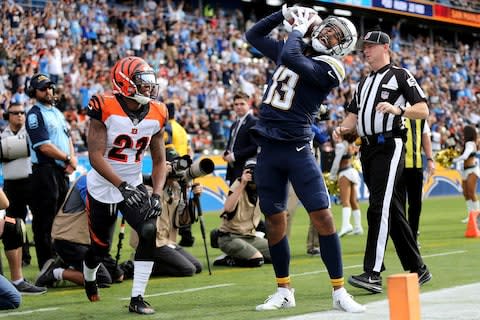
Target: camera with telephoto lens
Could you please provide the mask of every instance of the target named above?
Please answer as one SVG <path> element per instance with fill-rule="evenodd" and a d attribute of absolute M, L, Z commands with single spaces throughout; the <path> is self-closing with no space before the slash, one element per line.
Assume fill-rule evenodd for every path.
<path fill-rule="evenodd" d="M 256 159 L 254 158 L 252 158 L 247 160 L 244 166 L 244 170 L 248 170 L 252 177 L 251 183 L 255 183 L 254 176 L 256 163 Z"/>
<path fill-rule="evenodd" d="M 0 161 L 5 162 L 15 160 L 21 158 L 28 157 L 30 154 L 30 149 L 29 149 L 27 136 L 23 134 L 17 134 L 19 135 L 5 137 L 0 139 Z"/>
<path fill-rule="evenodd" d="M 185 156 L 174 158 L 170 163 L 172 169 L 170 175 L 169 173 L 169 177 L 174 178 L 181 178 L 184 171 L 188 169 L 191 166 L 192 162 L 190 156 L 186 155 Z"/>
<path fill-rule="evenodd" d="M 180 157 L 175 159 L 171 161 L 172 171 L 169 177 L 174 178 L 185 181 L 189 181 L 194 179 L 200 177 L 204 176 L 213 172 L 215 168 L 214 163 L 211 159 L 207 158 L 198 159 L 194 161 L 187 155 Z"/>

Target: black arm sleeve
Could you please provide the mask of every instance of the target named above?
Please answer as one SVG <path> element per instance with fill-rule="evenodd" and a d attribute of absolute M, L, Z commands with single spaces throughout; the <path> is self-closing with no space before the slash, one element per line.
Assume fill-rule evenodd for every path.
<path fill-rule="evenodd" d="M 247 31 L 245 35 L 248 42 L 259 51 L 264 55 L 269 58 L 276 62 L 277 59 L 283 45 L 283 42 L 268 37 L 268 34 L 283 21 L 283 16 L 281 10 L 268 16 L 259 21 L 251 28 Z"/>

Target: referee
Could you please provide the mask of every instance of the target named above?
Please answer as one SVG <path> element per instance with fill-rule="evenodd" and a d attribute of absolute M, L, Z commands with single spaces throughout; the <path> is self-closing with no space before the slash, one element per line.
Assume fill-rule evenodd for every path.
<path fill-rule="evenodd" d="M 407 129 L 406 154 L 405 157 L 405 168 L 403 174 L 403 179 L 405 183 L 407 193 L 408 203 L 407 218 L 415 240 L 417 240 L 420 216 L 422 208 L 423 178 L 423 164 L 421 152 L 422 148 L 426 157 L 426 170 L 428 177 L 434 174 L 435 166 L 433 159 L 430 135 L 430 129 L 428 124 L 425 119 L 409 119 L 407 118 L 405 122 Z"/>
<path fill-rule="evenodd" d="M 420 285 L 431 279 L 431 275 L 423 261 L 409 225 L 405 217 L 406 190 L 401 178 L 405 164 L 405 149 L 406 131 L 402 117 L 414 119 L 425 119 L 429 112 L 425 96 L 412 74 L 407 70 L 393 65 L 390 60 L 390 38 L 386 33 L 379 31 L 370 31 L 360 41 L 366 61 L 370 66 L 372 72 L 360 81 L 352 100 L 347 108 L 348 114 L 340 126 L 335 129 L 334 134 L 339 136 L 356 130 L 361 139 L 361 161 L 365 182 L 370 192 L 369 205 L 367 213 L 368 233 L 364 259 L 364 273 L 357 276 L 351 276 L 348 281 L 351 285 L 376 293 L 382 293 L 382 283 L 381 272 L 385 270 L 383 263 L 389 232 L 404 270 L 418 273 Z"/>

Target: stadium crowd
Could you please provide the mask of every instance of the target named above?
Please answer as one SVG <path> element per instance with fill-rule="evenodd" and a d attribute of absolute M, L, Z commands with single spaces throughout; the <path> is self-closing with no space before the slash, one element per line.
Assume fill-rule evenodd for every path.
<path fill-rule="evenodd" d="M 45 73 L 56 83 L 57 107 L 63 112 L 70 126 L 77 152 L 84 152 L 87 122 L 86 109 L 90 96 L 110 89 L 110 67 L 120 56 L 135 55 L 142 57 L 157 71 L 161 101 L 177 101 L 177 119 L 191 135 L 194 152 L 210 152 L 223 149 L 229 134 L 229 129 L 235 117 L 231 104 L 234 91 L 239 89 L 251 96 L 256 107 L 260 104 L 264 84 L 271 75 L 273 65 L 247 44 L 243 32 L 256 21 L 255 15 L 245 17 L 240 10 L 228 11 L 221 8 L 205 8 L 203 16 L 198 9 L 185 7 L 183 2 L 163 1 L 147 1 L 143 9 L 108 5 L 106 1 L 83 0 L 77 2 L 71 1 L 47 2 L 44 11 L 26 9 L 9 0 L 0 10 L 0 106 L 3 113 L 11 102 L 24 104 L 28 108 L 32 103 L 24 91 L 35 71 Z M 429 97 L 431 113 L 429 120 L 436 149 L 462 139 L 459 135 L 464 124 L 471 122 L 476 125 L 480 118 L 475 109 L 480 97 L 480 44 L 453 44 L 439 37 L 432 39 L 421 36 L 401 38 L 397 27 L 391 29 L 393 60 L 410 70 Z M 343 84 L 331 93 L 326 101 L 330 110 L 329 128 L 334 126 L 345 116 L 344 107 L 354 89 L 354 84 L 369 71 L 356 53 L 345 57 L 347 77 Z M 276 29 L 273 36 L 283 37 L 285 30 Z M 2 121 L 0 127 L 5 127 L 6 123 Z"/>

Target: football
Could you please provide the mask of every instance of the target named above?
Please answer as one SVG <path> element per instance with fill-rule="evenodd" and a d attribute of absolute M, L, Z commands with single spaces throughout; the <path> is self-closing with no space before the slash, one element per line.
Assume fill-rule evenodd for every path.
<path fill-rule="evenodd" d="M 310 12 L 309 17 L 309 18 L 313 18 L 311 17 L 315 16 L 315 20 L 314 21 L 309 28 L 304 36 L 304 37 L 308 38 L 312 36 L 311 35 L 313 31 L 317 26 L 321 24 L 322 20 L 318 14 L 314 12 Z M 292 18 L 288 20 L 288 22 L 292 27 L 292 29 L 295 25 L 295 20 L 296 19 Z"/>

